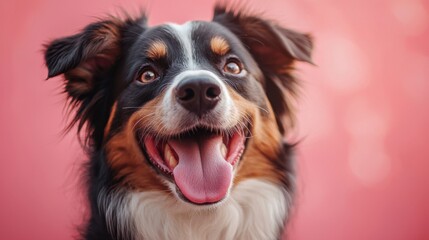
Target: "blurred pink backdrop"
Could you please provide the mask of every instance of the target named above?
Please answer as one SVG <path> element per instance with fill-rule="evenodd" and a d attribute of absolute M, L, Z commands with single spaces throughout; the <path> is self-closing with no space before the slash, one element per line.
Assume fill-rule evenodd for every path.
<path fill-rule="evenodd" d="M 298 75 L 302 78 L 302 92 L 299 104 L 299 123 L 294 136 L 303 140 L 298 149 L 299 188 L 296 207 L 285 236 L 293 240 L 385 240 L 429 240 L 429 2 L 421 0 L 342 1 L 338 0 L 273 0 L 259 1 L 253 0 L 248 5 L 287 26 L 313 34 L 315 41 L 314 61 L 318 66 L 299 65 Z M 87 0 L 62 1 L 56 0 L 2 0 L 0 4 L 0 183 L 0 239 L 11 240 L 44 239 L 72 239 L 76 234 L 75 227 L 82 221 L 85 211 L 78 180 L 79 169 L 84 158 L 73 131 L 62 137 L 61 132 L 66 122 L 64 111 L 64 97 L 59 94 L 61 90 L 60 78 L 44 81 L 47 75 L 43 61 L 42 44 L 57 37 L 73 34 L 98 17 L 125 9 L 135 13 L 143 6 L 148 9 L 151 25 L 167 21 L 180 22 L 195 19 L 210 20 L 214 1 L 177 1 L 155 0 L 151 1 Z"/>

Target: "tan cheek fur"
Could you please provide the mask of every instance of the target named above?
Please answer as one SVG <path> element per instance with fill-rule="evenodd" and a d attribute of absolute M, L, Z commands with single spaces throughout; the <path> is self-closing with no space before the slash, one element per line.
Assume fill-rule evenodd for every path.
<path fill-rule="evenodd" d="M 150 102 L 143 108 L 132 115 L 121 131 L 109 139 L 106 144 L 106 151 L 108 163 L 114 171 L 115 178 L 121 180 L 121 183 L 135 189 L 154 190 L 168 190 L 161 182 L 152 168 L 147 163 L 139 144 L 135 136 L 135 131 L 140 126 L 148 125 L 157 122 L 145 116 L 153 116 L 153 112 L 157 107 L 160 97 L 158 97 Z"/>
<path fill-rule="evenodd" d="M 279 184 L 284 174 L 277 169 L 276 170 L 274 161 L 277 159 L 281 143 L 282 136 L 278 130 L 275 118 L 267 99 L 264 100 L 267 102 L 270 114 L 267 116 L 261 116 L 260 112 L 258 107 L 243 98 L 235 92 L 230 90 L 233 99 L 240 112 L 249 115 L 252 121 L 252 135 L 249 141 L 245 152 L 239 165 L 234 181 L 236 184 L 247 179 L 254 178 L 259 178 L 266 179 Z"/>

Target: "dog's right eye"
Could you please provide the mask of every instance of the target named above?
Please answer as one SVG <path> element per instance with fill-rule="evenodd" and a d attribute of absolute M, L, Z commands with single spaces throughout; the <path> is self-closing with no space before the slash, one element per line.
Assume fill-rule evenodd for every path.
<path fill-rule="evenodd" d="M 138 78 L 138 80 L 142 83 L 149 83 L 154 81 L 158 79 L 159 78 L 159 74 L 152 68 L 151 67 L 147 67 L 142 70 Z"/>

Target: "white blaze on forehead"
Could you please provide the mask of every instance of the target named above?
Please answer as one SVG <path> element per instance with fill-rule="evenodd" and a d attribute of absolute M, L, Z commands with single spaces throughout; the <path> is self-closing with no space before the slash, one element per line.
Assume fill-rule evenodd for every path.
<path fill-rule="evenodd" d="M 195 69 L 195 63 L 194 59 L 195 53 L 192 40 L 192 34 L 193 26 L 196 24 L 192 22 L 187 22 L 181 25 L 180 25 L 172 23 L 167 24 L 167 25 L 171 31 L 171 33 L 175 35 L 181 44 L 182 47 L 184 52 L 183 56 L 185 57 L 185 60 L 189 69 Z"/>

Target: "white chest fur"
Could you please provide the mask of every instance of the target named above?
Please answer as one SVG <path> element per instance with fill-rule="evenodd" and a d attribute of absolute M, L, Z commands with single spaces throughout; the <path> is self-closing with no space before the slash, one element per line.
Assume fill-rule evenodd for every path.
<path fill-rule="evenodd" d="M 246 180 L 237 185 L 227 200 L 220 206 L 210 209 L 195 210 L 195 207 L 183 203 L 163 193 L 157 192 L 149 192 L 129 193 L 126 198 L 119 201 L 111 201 L 105 209 L 107 218 L 110 223 L 116 222 L 116 229 L 120 231 L 130 230 L 136 234 L 135 239 L 156 240 L 186 240 L 199 239 L 216 240 L 220 239 L 267 240 L 276 239 L 283 224 L 283 221 L 287 214 L 288 204 L 290 204 L 290 196 L 279 187 L 266 181 L 258 180 Z M 116 209 L 116 219 L 110 219 L 113 215 L 108 213 Z"/>

